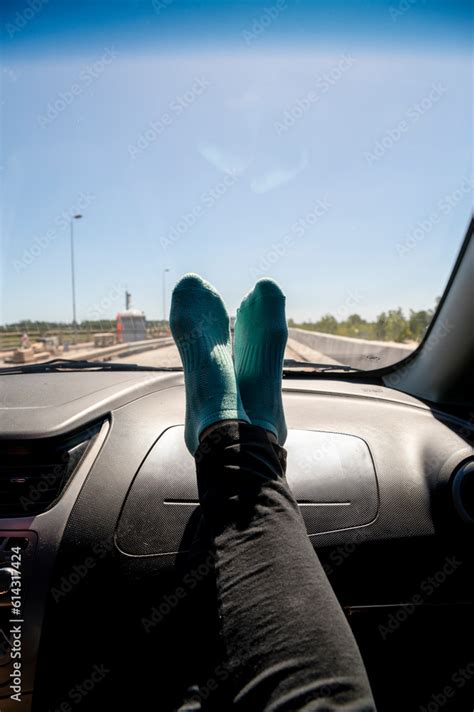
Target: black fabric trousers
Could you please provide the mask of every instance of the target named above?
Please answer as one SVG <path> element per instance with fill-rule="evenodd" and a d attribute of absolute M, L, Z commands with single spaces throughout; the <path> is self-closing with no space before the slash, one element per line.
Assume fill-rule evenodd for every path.
<path fill-rule="evenodd" d="M 195 456 L 200 500 L 204 524 L 214 558 L 213 576 L 218 608 L 217 631 L 221 647 L 222 669 L 226 672 L 227 703 L 218 703 L 223 712 L 228 709 L 261 712 L 283 712 L 349 710 L 367 711 L 375 708 L 366 672 L 352 632 L 321 565 L 307 536 L 303 520 L 285 478 L 286 450 L 271 442 L 267 433 L 259 427 L 232 422 L 217 427 L 204 438 Z"/>

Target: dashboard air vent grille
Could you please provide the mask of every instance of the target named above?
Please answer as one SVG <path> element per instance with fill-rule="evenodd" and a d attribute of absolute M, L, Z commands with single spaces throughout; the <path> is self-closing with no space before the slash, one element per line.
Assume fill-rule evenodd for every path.
<path fill-rule="evenodd" d="M 63 437 L 31 440 L 0 441 L 0 518 L 31 516 L 45 511 L 56 502 L 98 431 L 99 425 L 94 425 L 83 431 Z"/>

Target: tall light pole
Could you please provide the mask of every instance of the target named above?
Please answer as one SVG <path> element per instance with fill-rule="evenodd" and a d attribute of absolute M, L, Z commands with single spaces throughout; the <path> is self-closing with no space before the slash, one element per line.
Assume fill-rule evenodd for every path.
<path fill-rule="evenodd" d="M 166 321 L 167 312 L 166 305 L 166 273 L 170 271 L 169 267 L 164 269 L 163 270 L 163 276 L 162 274 L 163 282 L 163 319 L 165 323 Z"/>
<path fill-rule="evenodd" d="M 70 240 L 71 262 L 71 270 L 72 292 L 73 323 L 74 335 L 77 336 L 76 302 L 75 285 L 75 272 L 74 249 L 74 221 L 82 218 L 82 214 L 76 214 L 71 217 L 70 222 Z"/>

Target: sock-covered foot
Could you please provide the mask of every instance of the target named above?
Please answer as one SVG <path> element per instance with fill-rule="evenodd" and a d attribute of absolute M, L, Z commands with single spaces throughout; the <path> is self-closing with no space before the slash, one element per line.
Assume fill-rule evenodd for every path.
<path fill-rule="evenodd" d="M 184 369 L 186 396 L 185 441 L 191 454 L 195 453 L 199 445 L 199 436 L 209 425 L 222 420 L 234 419 L 249 422 L 242 404 L 235 377 L 230 338 L 229 319 L 225 306 L 219 294 L 214 287 L 195 274 L 187 274 L 178 283 L 173 291 L 170 315 L 170 328 L 180 353 Z"/>
<path fill-rule="evenodd" d="M 282 401 L 282 372 L 284 355 L 288 334 L 285 312 L 285 297 L 278 285 L 272 279 L 261 279 L 243 301 L 237 313 L 234 336 L 235 371 L 243 404 L 252 424 L 261 426 L 275 435 L 280 445 L 284 444 L 287 434 Z"/>

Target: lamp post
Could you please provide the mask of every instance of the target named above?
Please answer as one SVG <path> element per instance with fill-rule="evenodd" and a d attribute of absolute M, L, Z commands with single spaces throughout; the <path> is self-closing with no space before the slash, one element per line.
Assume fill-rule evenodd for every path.
<path fill-rule="evenodd" d="M 163 281 L 163 319 L 166 324 L 167 309 L 166 308 L 166 273 L 170 271 L 169 267 L 162 270 L 164 271 L 162 277 Z"/>
<path fill-rule="evenodd" d="M 73 325 L 75 340 L 77 337 L 77 330 L 76 307 L 75 280 L 75 272 L 74 249 L 74 221 L 82 218 L 82 214 L 76 214 L 71 217 L 70 224 L 70 239 L 71 261 L 71 270 L 72 292 Z"/>

